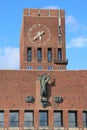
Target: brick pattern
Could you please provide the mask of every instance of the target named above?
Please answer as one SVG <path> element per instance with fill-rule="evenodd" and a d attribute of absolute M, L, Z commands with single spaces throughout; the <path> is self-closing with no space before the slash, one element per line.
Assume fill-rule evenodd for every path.
<path fill-rule="evenodd" d="M 52 127 L 53 127 L 53 111 L 56 110 L 62 110 L 63 112 L 63 117 L 64 127 L 69 127 L 67 126 L 68 122 L 68 110 L 75 110 L 77 111 L 78 119 L 78 127 L 83 127 L 83 121 L 82 112 L 85 110 L 87 110 L 87 93 L 87 71 L 39 71 L 41 72 L 37 71 L 19 70 L 1 70 L 0 73 L 0 100 L 1 98 L 0 105 L 0 110 L 4 110 L 5 114 L 5 126 L 8 127 L 9 125 L 9 119 L 8 121 L 9 115 L 9 111 L 12 110 L 19 110 L 20 125 L 22 128 L 23 124 L 23 120 L 24 110 L 33 110 L 35 115 L 34 118 L 35 127 L 37 127 L 39 122 L 39 110 L 47 110 L 48 112 L 48 119 L 52 119 L 50 120 L 49 121 L 49 126 Z M 49 98 L 48 106 L 45 108 L 43 108 L 41 103 L 40 100 L 40 83 L 38 79 L 38 75 L 45 74 L 45 73 L 49 73 L 51 78 L 49 82 L 48 91 L 48 100 Z M 63 103 L 57 104 L 54 101 L 54 97 L 57 96 L 62 96 L 63 98 Z M 27 96 L 33 96 L 35 99 L 34 103 L 26 103 L 25 98 Z"/>
<path fill-rule="evenodd" d="M 4 110 L 4 128 L 0 128 L 0 130 L 24 130 L 24 111 L 27 110 L 32 110 L 34 113 L 34 128 L 35 130 L 39 130 L 39 111 L 48 111 L 48 127 L 46 128 L 41 128 L 43 129 L 54 130 L 54 121 L 53 112 L 57 110 L 61 110 L 63 113 L 63 128 L 58 128 L 61 130 L 77 130 L 82 130 L 84 129 L 83 124 L 83 111 L 87 110 L 87 78 L 87 71 L 65 71 L 66 67 L 66 63 L 62 64 L 54 64 L 54 60 L 57 59 L 57 49 L 60 48 L 62 49 L 62 56 L 63 62 L 66 61 L 66 56 L 65 35 L 65 15 L 64 10 L 60 10 L 61 20 L 62 44 L 59 44 L 58 40 L 58 16 L 59 10 L 55 10 L 33 9 L 24 9 L 24 13 L 22 22 L 22 26 L 20 38 L 20 70 L 0 70 L 0 110 Z M 46 44 L 37 43 L 35 44 L 31 43 L 31 42 L 28 35 L 29 29 L 35 24 L 42 24 L 47 26 L 50 30 L 51 38 L 50 36 L 50 41 Z M 47 88 L 48 92 L 48 102 L 47 107 L 43 107 L 40 98 L 41 100 L 40 93 L 40 82 L 38 78 L 37 77 L 42 74 L 50 74 L 50 80 Z M 18 110 L 19 112 L 19 128 L 9 128 L 9 114 L 10 110 Z M 78 124 L 78 128 L 69 128 L 68 123 L 68 110 L 77 111 Z M 37 47 L 42 48 L 42 62 L 37 63 Z M 32 48 L 32 62 L 27 62 L 27 50 L 28 46 Z M 47 50 L 48 48 L 52 48 L 52 56 L 53 58 L 51 63 L 48 63 L 47 58 Z M 61 103 L 55 103 L 54 99 L 55 97 L 56 96 L 62 96 L 63 98 L 63 102 Z M 33 96 L 35 100 L 34 101 L 33 103 L 27 103 L 26 100 L 26 96 Z M 38 65 L 44 66 L 43 67 L 44 71 L 38 71 L 37 69 Z M 46 71 L 48 66 L 53 66 L 54 70 L 50 71 Z M 27 70 L 27 66 L 33 66 L 33 70 L 30 70 L 32 71 Z M 58 67 L 62 67 L 63 71 L 58 71 Z M 26 128 L 26 130 L 30 130 L 33 128 Z"/>
<path fill-rule="evenodd" d="M 19 70 L 1 70 L 0 73 L 0 100 L 1 98 L 0 107 L 1 109 L 6 108 L 6 109 L 10 108 L 13 109 L 17 108 L 21 108 L 25 109 L 29 107 L 34 108 L 38 108 L 40 107 L 36 105 L 36 101 L 32 104 L 27 104 L 25 101 L 25 97 L 29 95 L 33 96 L 36 98 L 38 98 L 38 103 L 40 98 L 37 97 L 40 95 L 40 85 L 39 81 L 38 76 L 39 75 L 47 73 L 47 74 L 49 73 L 51 78 L 48 89 L 49 93 L 48 92 L 49 97 L 49 101 L 50 101 L 52 105 L 48 105 L 49 109 L 53 109 L 57 108 L 57 107 L 54 101 L 54 96 L 60 95 L 58 96 L 63 96 L 64 102 L 59 105 L 58 108 L 61 109 L 65 108 L 66 109 L 87 109 L 86 99 L 87 83 L 87 71 L 44 71 L 37 71 Z"/>
<path fill-rule="evenodd" d="M 24 9 L 23 22 L 21 31 L 20 46 L 20 68 L 23 69 L 27 69 L 27 66 L 33 66 L 34 71 L 40 65 L 42 65 L 44 70 L 50 65 L 53 66 L 54 70 L 58 70 L 61 66 L 63 68 L 61 69 L 66 69 L 66 63 L 62 64 L 55 64 L 54 61 L 58 59 L 57 56 L 57 52 L 58 48 L 61 48 L 62 50 L 62 61 L 64 62 L 66 61 L 66 57 L 65 40 L 65 14 L 64 10 L 49 10 L 41 9 L 42 10 L 36 9 Z M 50 31 L 50 40 L 45 44 L 41 44 L 41 42 L 36 43 L 32 43 L 29 36 L 29 29 L 34 25 L 38 25 L 36 24 L 41 24 L 46 26 Z M 61 24 L 62 42 L 63 43 L 59 44 L 58 39 L 58 22 L 59 24 L 58 16 L 59 11 L 60 11 L 61 19 Z M 38 47 L 42 48 L 42 62 L 38 63 L 37 60 L 37 49 Z M 27 48 L 30 47 L 32 48 L 32 62 L 27 62 Z M 52 62 L 48 63 L 47 58 L 47 50 L 48 48 L 52 48 Z M 48 15 L 49 13 L 50 11 L 50 16 Z M 45 36 L 46 36 L 45 38 L 47 37 L 47 33 Z M 38 15 L 39 14 L 41 15 Z M 45 39 L 44 40 L 45 42 Z"/>

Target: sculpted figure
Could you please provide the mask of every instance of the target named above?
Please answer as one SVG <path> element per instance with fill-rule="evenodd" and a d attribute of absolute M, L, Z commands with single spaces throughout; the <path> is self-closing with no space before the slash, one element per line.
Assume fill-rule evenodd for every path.
<path fill-rule="evenodd" d="M 41 89 L 40 92 L 41 97 L 47 97 L 47 84 L 50 78 L 49 74 L 48 77 L 45 73 L 44 75 L 40 75 L 39 77 Z"/>

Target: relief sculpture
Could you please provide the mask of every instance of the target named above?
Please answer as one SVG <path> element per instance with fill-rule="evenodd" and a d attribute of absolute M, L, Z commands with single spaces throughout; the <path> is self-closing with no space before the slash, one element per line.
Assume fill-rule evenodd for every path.
<path fill-rule="evenodd" d="M 43 104 L 46 103 L 47 103 L 47 94 L 48 96 L 47 86 L 50 79 L 49 73 L 48 75 L 44 74 L 43 75 L 39 75 L 40 85 L 40 92 L 41 100 Z"/>

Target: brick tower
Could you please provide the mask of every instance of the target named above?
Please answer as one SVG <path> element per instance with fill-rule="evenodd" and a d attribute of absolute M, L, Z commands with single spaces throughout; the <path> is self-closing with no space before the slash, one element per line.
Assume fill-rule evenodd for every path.
<path fill-rule="evenodd" d="M 65 70 L 67 63 L 66 57 L 65 38 L 65 27 L 64 10 L 53 10 L 25 9 L 24 11 L 22 27 L 21 36 L 20 60 L 20 66 L 21 70 L 0 70 L 0 130 L 87 130 L 87 70 Z M 55 71 L 61 69 L 64 71 Z M 28 71 L 32 69 L 34 71 Z M 52 69 L 54 71 L 48 71 Z"/>
<path fill-rule="evenodd" d="M 22 24 L 21 34 L 20 43 L 20 69 L 27 69 L 32 70 L 30 69 L 37 70 L 55 70 L 66 69 L 66 66 L 68 62 L 66 59 L 66 54 L 65 35 L 65 17 L 64 10 L 60 10 L 36 9 L 24 9 L 23 19 Z"/>

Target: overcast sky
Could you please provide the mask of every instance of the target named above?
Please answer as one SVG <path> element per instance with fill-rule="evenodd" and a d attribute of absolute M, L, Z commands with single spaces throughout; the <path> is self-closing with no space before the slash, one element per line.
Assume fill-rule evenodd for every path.
<path fill-rule="evenodd" d="M 23 9 L 26 8 L 46 8 L 59 9 L 63 9 L 65 10 L 66 24 L 66 44 L 67 54 L 67 58 L 69 62 L 67 68 L 67 69 L 72 70 L 76 70 L 81 69 L 79 70 L 87 69 L 87 0 L 2 0 L 4 1 L 0 1 L 0 69 L 19 69 L 19 56 L 20 38 L 20 34 L 22 19 L 23 13 Z"/>

